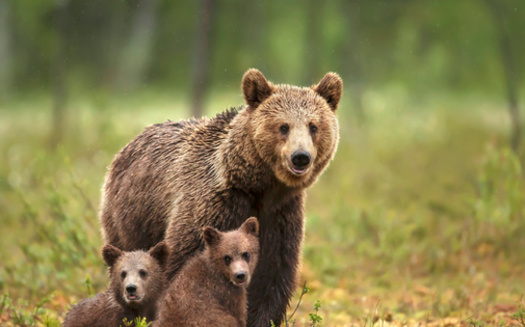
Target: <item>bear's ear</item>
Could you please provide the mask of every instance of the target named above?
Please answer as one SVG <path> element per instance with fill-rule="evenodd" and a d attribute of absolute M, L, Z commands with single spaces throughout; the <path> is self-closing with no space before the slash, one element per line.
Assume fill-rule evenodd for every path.
<path fill-rule="evenodd" d="M 167 245 L 163 240 L 156 245 L 148 251 L 149 255 L 155 259 L 159 264 L 163 268 L 165 264 L 169 255 L 169 251 Z"/>
<path fill-rule="evenodd" d="M 342 96 L 343 82 L 339 75 L 332 72 L 328 72 L 318 84 L 313 87 L 314 91 L 318 93 L 322 97 L 326 100 L 331 109 L 335 111 Z"/>
<path fill-rule="evenodd" d="M 253 217 L 250 217 L 241 225 L 240 230 L 247 234 L 252 234 L 250 235 L 258 236 L 259 234 L 259 224 L 257 218 Z"/>
<path fill-rule="evenodd" d="M 267 81 L 263 74 L 257 69 L 249 69 L 244 75 L 242 81 L 242 90 L 246 103 L 253 109 L 257 108 L 260 104 L 272 94 L 273 90 L 273 85 Z"/>
<path fill-rule="evenodd" d="M 203 228 L 203 237 L 205 242 L 207 246 L 213 246 L 219 243 L 222 237 L 220 232 L 214 228 L 210 226 L 206 226 L 208 227 Z"/>
<path fill-rule="evenodd" d="M 107 244 L 103 247 L 102 252 L 103 258 L 105 262 L 108 267 L 112 267 L 120 256 L 123 255 L 123 251 L 115 247 L 110 244 Z"/>

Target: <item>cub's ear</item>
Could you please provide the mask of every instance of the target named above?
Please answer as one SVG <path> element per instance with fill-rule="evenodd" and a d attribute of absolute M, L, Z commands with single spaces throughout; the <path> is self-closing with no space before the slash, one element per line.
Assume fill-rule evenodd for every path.
<path fill-rule="evenodd" d="M 217 230 L 210 226 L 208 226 L 203 228 L 203 237 L 205 242 L 207 246 L 213 246 L 219 243 L 222 237 L 221 233 Z"/>
<path fill-rule="evenodd" d="M 257 69 L 250 69 L 244 74 L 241 86 L 242 90 L 246 103 L 253 109 L 257 108 L 260 104 L 272 94 L 273 90 L 273 85 L 267 81 L 263 74 Z"/>
<path fill-rule="evenodd" d="M 166 264 L 169 254 L 169 250 L 167 245 L 163 240 L 156 245 L 148 251 L 148 254 L 156 260 L 162 268 Z"/>
<path fill-rule="evenodd" d="M 103 258 L 105 262 L 108 267 L 112 267 L 120 256 L 123 255 L 123 251 L 115 247 L 110 244 L 107 244 L 103 247 L 102 252 Z"/>
<path fill-rule="evenodd" d="M 331 109 L 335 111 L 342 96 L 343 82 L 339 75 L 332 72 L 328 72 L 318 84 L 313 87 L 313 90 L 326 100 Z"/>
<path fill-rule="evenodd" d="M 252 234 L 250 235 L 258 236 L 259 234 L 259 224 L 257 218 L 253 217 L 250 217 L 241 225 L 240 230 L 247 234 Z"/>

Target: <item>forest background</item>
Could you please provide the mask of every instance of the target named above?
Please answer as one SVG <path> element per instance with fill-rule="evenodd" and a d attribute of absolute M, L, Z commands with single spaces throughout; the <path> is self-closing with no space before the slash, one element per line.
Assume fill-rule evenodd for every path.
<path fill-rule="evenodd" d="M 151 123 L 217 114 L 228 107 L 243 105 L 239 82 L 245 70 L 256 66 L 272 82 L 312 86 L 328 71 L 338 72 L 344 80 L 344 96 L 338 112 L 341 137 L 338 152 L 330 167 L 308 192 L 306 233 L 301 278 L 309 287 L 289 325 L 296 319 L 296 326 L 404 326 L 524 326 L 525 320 L 522 297 L 525 289 L 525 186 L 523 172 L 523 117 L 525 81 L 525 1 L 519 0 L 353 0 L 250 1 L 224 0 L 175 1 L 161 0 L 91 1 L 68 0 L 0 0 L 0 253 L 0 324 L 8 326 L 56 326 L 72 304 L 106 288 L 107 278 L 100 254 L 102 243 L 97 215 L 104 174 L 115 153 Z M 299 301 L 300 287 L 289 314 Z"/>

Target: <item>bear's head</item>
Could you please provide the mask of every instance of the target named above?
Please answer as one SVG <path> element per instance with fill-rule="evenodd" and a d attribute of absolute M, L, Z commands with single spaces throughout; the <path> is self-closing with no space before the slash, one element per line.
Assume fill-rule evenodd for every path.
<path fill-rule="evenodd" d="M 110 287 L 116 300 L 123 305 L 133 308 L 139 308 L 152 302 L 157 300 L 158 295 L 162 292 L 166 284 L 164 274 L 164 270 L 168 255 L 168 249 L 165 242 L 161 242 L 147 252 L 143 251 L 139 251 L 125 252 L 109 244 L 104 245 L 102 252 L 104 260 L 108 267 L 111 280 Z"/>
<path fill-rule="evenodd" d="M 335 152 L 339 138 L 338 123 L 335 113 L 342 94 L 343 81 L 336 73 L 327 73 L 318 84 L 308 87 L 298 87 L 287 85 L 275 85 L 265 79 L 262 73 L 255 69 L 250 69 L 245 74 L 242 81 L 242 90 L 246 101 L 251 123 L 251 133 L 254 144 L 261 159 L 269 165 L 278 179 L 290 187 L 306 187 L 312 184 L 324 169 L 332 158 Z"/>
<path fill-rule="evenodd" d="M 212 227 L 208 226 L 203 229 L 203 238 L 205 242 L 205 253 L 208 262 L 211 266 L 213 270 L 236 286 L 243 287 L 247 287 L 250 281 L 258 260 L 259 252 L 259 238 L 258 240 L 259 228 L 258 221 L 255 217 L 250 217 L 237 230 L 226 232 L 221 232 Z"/>

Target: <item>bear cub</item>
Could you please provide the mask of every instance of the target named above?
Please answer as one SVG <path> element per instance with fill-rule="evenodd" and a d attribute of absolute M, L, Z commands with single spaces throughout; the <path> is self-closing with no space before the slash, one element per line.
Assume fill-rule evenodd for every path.
<path fill-rule="evenodd" d="M 249 284 L 259 256 L 259 224 L 256 218 L 250 217 L 237 230 L 226 232 L 221 232 L 209 226 L 204 228 L 202 234 L 205 245 L 204 251 L 189 259 L 173 280 L 168 289 L 166 295 L 159 308 L 159 317 L 153 326 L 179 326 L 183 327 L 194 326 L 246 326 L 247 316 L 247 296 L 246 289 Z"/>
<path fill-rule="evenodd" d="M 124 325 L 122 319 L 126 318 L 128 322 L 132 322 L 138 317 L 145 318 L 149 322 L 155 320 L 157 315 L 157 305 L 161 299 L 168 284 L 164 271 L 168 255 L 168 249 L 165 242 L 161 242 L 147 252 L 143 251 L 124 252 L 113 246 L 108 244 L 103 247 L 102 254 L 109 271 L 110 279 L 110 284 L 108 289 L 92 298 L 84 300 L 73 307 L 65 317 L 64 327 L 78 327 L 83 326 L 88 327 L 118 327 Z"/>

